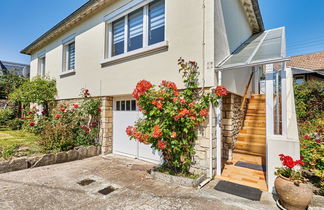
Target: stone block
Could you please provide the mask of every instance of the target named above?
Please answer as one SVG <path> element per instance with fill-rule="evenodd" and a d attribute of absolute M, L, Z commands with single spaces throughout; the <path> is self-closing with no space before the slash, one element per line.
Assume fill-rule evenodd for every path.
<path fill-rule="evenodd" d="M 97 146 L 97 155 L 101 155 L 101 146 Z"/>
<path fill-rule="evenodd" d="M 11 160 L 9 163 L 10 171 L 14 171 L 26 169 L 28 168 L 27 159 L 25 158 L 18 158 Z"/>
<path fill-rule="evenodd" d="M 9 165 L 9 161 L 3 161 L 1 162 L 0 163 L 0 173 L 5 173 L 10 171 Z"/>
<path fill-rule="evenodd" d="M 56 163 L 63 163 L 68 161 L 68 157 L 67 153 L 63 151 L 64 152 L 60 152 L 56 154 L 56 158 L 54 159 L 56 159 Z"/>
<path fill-rule="evenodd" d="M 68 157 L 68 161 L 71 161 L 78 160 L 79 156 L 79 153 L 75 150 L 71 150 L 67 152 Z"/>
<path fill-rule="evenodd" d="M 32 168 L 37 167 L 44 166 L 48 165 L 55 164 L 56 160 L 55 159 L 55 155 L 53 154 L 45 154 L 47 155 L 43 155 L 32 167 Z"/>
<path fill-rule="evenodd" d="M 95 146 L 90 146 L 88 147 L 87 148 L 87 157 L 92 157 L 97 155 L 97 147 Z"/>
<path fill-rule="evenodd" d="M 28 168 L 30 168 L 35 165 L 35 163 L 42 157 L 38 156 L 33 156 L 35 157 L 28 157 L 27 160 Z"/>
<path fill-rule="evenodd" d="M 87 148 L 83 146 L 81 146 L 76 149 L 77 150 L 79 154 L 78 159 L 83 159 L 89 157 L 87 156 L 88 152 Z"/>

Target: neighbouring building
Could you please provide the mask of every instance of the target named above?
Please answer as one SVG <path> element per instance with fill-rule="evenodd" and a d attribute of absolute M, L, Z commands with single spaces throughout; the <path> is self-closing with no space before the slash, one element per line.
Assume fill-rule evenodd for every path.
<path fill-rule="evenodd" d="M 125 132 L 125 128 L 139 118 L 140 113 L 131 94 L 137 82 L 143 78 L 157 85 L 162 79 L 176 82 L 180 88 L 184 88 L 181 77 L 178 73 L 177 60 L 180 57 L 198 62 L 200 69 L 199 86 L 211 89 L 218 85 L 224 85 L 230 92 L 222 101 L 218 107 L 210 107 L 210 119 L 199 128 L 192 170 L 206 173 L 211 179 L 216 175 L 225 180 L 269 191 L 273 191 L 275 167 L 280 166 L 279 154 L 290 155 L 294 158 L 299 158 L 299 142 L 295 110 L 294 97 L 291 93 L 293 84 L 291 70 L 285 67 L 286 57 L 285 28 L 265 30 L 257 0 L 90 0 L 70 15 L 25 48 L 21 52 L 31 56 L 31 77 L 47 75 L 57 80 L 58 95 L 57 100 L 61 103 L 71 103 L 78 100 L 80 88 L 88 88 L 94 96 L 101 97 L 103 104 L 101 142 L 103 154 L 114 153 L 161 164 L 161 156 L 149 147 L 134 141 L 130 141 Z M 264 171 L 256 171 L 240 166 L 237 162 L 246 162 L 264 167 Z"/>
<path fill-rule="evenodd" d="M 8 73 L 16 73 L 21 76 L 25 77 L 29 77 L 30 75 L 30 66 L 26 64 L 17 63 L 13 62 L 11 62 L 0 60 L 0 76 L 5 74 Z"/>
<path fill-rule="evenodd" d="M 323 81 L 324 81 L 324 52 L 319 52 L 317 53 L 308 54 L 290 57 L 290 61 L 288 63 L 287 61 L 287 66 L 291 68 L 292 70 L 293 76 L 296 83 L 301 84 L 306 81 L 312 80 Z"/>

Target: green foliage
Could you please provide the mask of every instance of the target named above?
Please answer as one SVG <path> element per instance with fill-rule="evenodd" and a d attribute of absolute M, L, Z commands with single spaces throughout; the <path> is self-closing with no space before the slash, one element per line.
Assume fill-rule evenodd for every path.
<path fill-rule="evenodd" d="M 145 116 L 137 122 L 134 127 L 130 126 L 126 129 L 127 134 L 133 139 L 145 144 L 149 144 L 154 149 L 162 152 L 164 161 L 163 170 L 167 171 L 171 174 L 189 174 L 189 171 L 194 153 L 194 143 L 197 138 L 197 131 L 199 124 L 205 121 L 208 116 L 209 103 L 217 104 L 220 95 L 216 95 L 216 92 L 210 93 L 206 93 L 202 90 L 198 90 L 198 66 L 196 62 L 186 62 L 182 59 L 179 59 L 178 64 L 181 67 L 179 71 L 182 75 L 186 89 L 180 92 L 178 91 L 175 83 L 167 81 L 163 81 L 158 87 L 152 85 L 150 82 L 143 80 L 138 83 L 132 95 L 137 99 L 139 108 Z"/>
<path fill-rule="evenodd" d="M 12 156 L 16 153 L 16 148 L 19 146 L 17 145 L 12 145 L 12 146 L 1 148 L 0 149 L 0 158 L 3 157 L 1 158 L 7 159 Z"/>
<path fill-rule="evenodd" d="M 18 75 L 19 74 L 13 73 L 7 73 L 0 77 L 0 97 L 3 98 L 7 98 L 8 95 L 18 88 L 25 82 L 27 81 L 27 79 Z"/>
<path fill-rule="evenodd" d="M 11 108 L 7 108 L 5 109 L 0 109 L 0 126 L 7 126 L 9 121 L 11 120 L 15 117 L 14 112 Z"/>
<path fill-rule="evenodd" d="M 8 125 L 9 128 L 13 130 L 21 130 L 24 123 L 25 122 L 21 119 L 19 118 L 15 118 L 11 120 L 10 120 L 7 125 Z"/>
<path fill-rule="evenodd" d="M 306 182 L 307 180 L 303 177 L 301 172 L 299 171 L 293 170 L 295 169 L 284 167 L 280 167 L 282 168 L 276 168 L 276 170 L 275 175 L 278 176 L 280 175 L 284 177 L 288 178 L 293 181 L 297 185 L 301 183 L 302 182 Z"/>
<path fill-rule="evenodd" d="M 36 77 L 31 80 L 32 81 L 27 81 L 24 83 L 18 88 L 13 91 L 9 98 L 10 102 L 15 103 L 21 103 L 26 106 L 28 106 L 32 103 L 45 106 L 45 110 L 49 103 L 54 101 L 57 93 L 56 85 L 56 81 L 55 80 L 51 80 L 47 78 Z"/>
<path fill-rule="evenodd" d="M 318 118 L 323 118 L 324 116 L 324 105 L 323 101 L 324 95 L 324 82 L 311 80 L 313 81 L 309 81 L 302 84 L 294 84 L 295 99 L 296 105 L 296 111 L 298 119 L 302 121 L 307 120 Z"/>

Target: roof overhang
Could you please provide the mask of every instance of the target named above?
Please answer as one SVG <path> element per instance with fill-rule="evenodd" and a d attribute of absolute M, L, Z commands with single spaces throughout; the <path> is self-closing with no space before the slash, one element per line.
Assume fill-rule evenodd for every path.
<path fill-rule="evenodd" d="M 228 57 L 216 67 L 216 70 L 224 70 L 241 68 L 262 65 L 266 64 L 284 62 L 290 60 L 286 56 L 285 27 L 278 28 L 269 30 L 253 35 Z"/>
<path fill-rule="evenodd" d="M 243 8 L 244 8 L 248 20 L 253 33 L 258 33 L 264 31 L 264 26 L 262 18 L 261 13 L 258 2 L 258 0 L 240 0 Z"/>
<path fill-rule="evenodd" d="M 21 53 L 29 55 L 45 46 L 47 44 L 52 41 L 83 21 L 87 18 L 95 14 L 107 6 L 119 0 L 90 0 L 87 2 L 78 9 L 57 24 L 37 39 L 34 41 L 20 52 Z"/>

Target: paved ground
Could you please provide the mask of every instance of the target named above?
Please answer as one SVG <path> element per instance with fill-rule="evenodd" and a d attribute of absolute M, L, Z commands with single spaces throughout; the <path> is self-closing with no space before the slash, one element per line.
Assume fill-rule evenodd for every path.
<path fill-rule="evenodd" d="M 236 205 L 231 205 L 225 204 L 221 201 L 194 189 L 171 186 L 153 181 L 145 169 L 153 166 L 144 162 L 117 156 L 110 156 L 106 157 L 96 157 L 83 160 L 31 169 L 3 174 L 0 174 L 0 209 L 91 209 L 241 209 Z M 119 189 L 107 195 L 102 195 L 97 192 L 108 186 L 112 186 Z M 88 185 L 82 186 L 76 183 L 85 179 L 91 179 L 96 181 Z"/>

